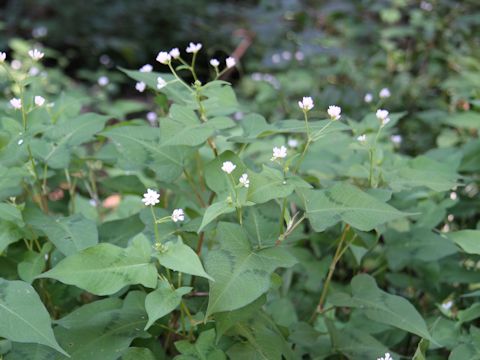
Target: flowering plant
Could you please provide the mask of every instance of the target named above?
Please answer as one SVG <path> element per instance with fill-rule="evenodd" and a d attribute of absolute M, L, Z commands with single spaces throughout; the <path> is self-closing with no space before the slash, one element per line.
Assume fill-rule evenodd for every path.
<path fill-rule="evenodd" d="M 419 360 L 429 350 L 440 353 L 455 346 L 444 334 L 458 334 L 461 354 L 475 353 L 475 327 L 461 328 L 478 317 L 477 305 L 457 310 L 478 294 L 463 287 L 467 258 L 480 255 L 477 230 L 455 230 L 449 212 L 458 202 L 459 187 L 464 179 L 459 172 L 469 164 L 470 149 L 433 152 L 414 157 L 397 152 L 400 139 L 393 129 L 406 114 L 377 108 L 360 120 L 337 105 L 321 108 L 310 95 L 294 103 L 297 118 L 271 121 L 241 106 L 226 76 L 241 64 L 238 58 L 210 59 L 211 81 L 197 76 L 196 60 L 204 45 L 191 42 L 185 50 L 174 49 L 157 52 L 155 67 L 147 63 L 138 70 L 121 70 L 135 81 L 135 90 L 155 96 L 157 107 L 147 109 L 147 119 L 124 119 L 109 108 L 101 114 L 82 112 L 77 98 L 48 92 L 43 86 L 45 79 L 12 67 L 7 54 L 0 53 L 2 73 L 10 83 L 0 125 L 0 228 L 0 270 L 0 353 L 11 359 L 67 359 L 167 358 L 188 359 L 291 359 L 310 358 L 395 359 L 412 355 Z M 39 67 L 47 52 L 32 48 L 23 61 Z M 111 84 L 109 78 L 99 78 L 98 92 Z M 448 278 L 441 279 L 442 269 L 455 269 Z M 382 101 L 394 95 L 386 88 L 381 91 Z M 458 329 L 451 325 L 458 318 Z"/>

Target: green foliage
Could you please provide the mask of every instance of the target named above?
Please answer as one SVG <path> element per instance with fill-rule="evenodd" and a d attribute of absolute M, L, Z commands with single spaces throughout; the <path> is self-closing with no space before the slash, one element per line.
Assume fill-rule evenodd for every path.
<path fill-rule="evenodd" d="M 207 44 L 199 53 L 181 50 L 181 57 L 155 63 L 155 71 L 115 69 L 91 87 L 73 81 L 49 64 L 67 65 L 67 56 L 44 47 L 46 63 L 28 56 L 29 42 L 14 39 L 0 69 L 1 88 L 7 99 L 21 99 L 0 104 L 0 359 L 112 359 L 320 359 L 477 359 L 480 348 L 479 264 L 480 258 L 478 208 L 480 157 L 479 128 L 478 51 L 469 35 L 479 24 L 468 2 L 451 7 L 449 1 L 423 2 L 394 1 L 369 4 L 344 0 L 326 5 L 279 2 L 274 9 L 267 3 L 238 5 L 210 3 L 201 11 L 216 17 L 214 35 L 221 38 L 225 22 L 242 17 L 242 26 L 255 28 L 257 37 L 251 43 L 248 31 L 236 52 L 236 69 L 225 69 L 220 51 Z M 134 81 L 143 94 L 133 97 L 123 85 Z M 207 57 L 218 57 L 222 65 L 206 68 Z M 129 18 L 137 13 L 120 1 L 117 12 L 128 11 Z M 97 75 L 84 70 L 77 75 L 88 82 Z M 146 4 L 137 10 L 146 16 L 146 9 L 171 8 Z M 390 110 L 387 119 L 375 114 L 378 109 Z M 339 119 L 328 106 L 342 106 Z M 390 96 L 376 95 L 382 87 L 389 87 Z M 309 107 L 303 96 L 313 96 L 314 107 Z M 134 64 L 136 55 L 122 53 Z M 170 35 L 162 30 L 162 42 Z M 373 101 L 363 99 L 371 91 Z"/>

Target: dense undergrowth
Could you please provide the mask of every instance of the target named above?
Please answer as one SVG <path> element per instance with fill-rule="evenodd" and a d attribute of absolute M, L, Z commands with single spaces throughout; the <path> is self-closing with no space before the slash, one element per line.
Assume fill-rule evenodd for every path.
<path fill-rule="evenodd" d="M 281 7 L 267 17 L 273 22 L 280 15 L 290 26 L 273 26 L 269 45 L 260 30 L 229 56 L 209 51 L 209 44 L 191 43 L 185 48 L 161 51 L 138 71 L 121 67 L 83 73 L 74 80 L 64 75 L 58 51 L 16 38 L 9 41 L 9 52 L 0 53 L 0 80 L 5 99 L 0 105 L 0 358 L 7 359 L 346 359 L 480 359 L 480 305 L 480 245 L 478 188 L 480 164 L 479 63 L 472 29 L 478 27 L 473 3 L 393 1 L 391 5 L 346 3 L 349 7 L 325 7 L 318 13 L 305 6 L 299 11 Z M 248 14 L 253 30 L 272 8 L 258 7 L 254 16 L 245 9 L 236 16 Z M 357 6 L 368 8 L 353 17 L 344 16 Z M 442 29 L 443 23 L 453 24 L 458 32 Z M 359 17 L 372 17 L 369 27 Z"/>

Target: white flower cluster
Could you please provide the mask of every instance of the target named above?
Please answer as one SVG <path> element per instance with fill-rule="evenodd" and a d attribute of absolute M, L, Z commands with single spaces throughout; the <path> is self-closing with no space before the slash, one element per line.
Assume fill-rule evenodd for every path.
<path fill-rule="evenodd" d="M 142 202 L 147 206 L 153 206 L 159 203 L 160 202 L 159 197 L 160 199 L 160 194 L 154 190 L 150 189 L 147 189 L 147 191 L 143 196 Z"/>
<path fill-rule="evenodd" d="M 386 352 L 388 353 L 385 353 L 384 357 L 377 358 L 377 360 L 393 360 L 393 359 L 390 354 L 391 353 Z"/>
<path fill-rule="evenodd" d="M 381 123 L 382 128 L 384 126 L 390 122 L 389 113 L 387 110 L 382 109 L 378 109 L 376 112 L 376 117 Z"/>
<path fill-rule="evenodd" d="M 223 171 L 228 174 L 230 174 L 235 170 L 236 166 L 230 161 L 225 161 L 227 162 L 223 162 L 221 169 Z"/>
<path fill-rule="evenodd" d="M 336 120 L 340 119 L 341 115 L 341 109 L 340 107 L 335 105 L 330 105 L 327 111 L 327 112 L 330 117 L 332 120 Z"/>
<path fill-rule="evenodd" d="M 273 150 L 273 157 L 272 155 L 271 161 L 274 161 L 281 158 L 285 158 L 287 155 L 287 149 L 286 147 L 282 145 L 281 147 L 274 147 Z"/>
<path fill-rule="evenodd" d="M 302 100 L 298 102 L 298 104 L 301 109 L 306 112 L 311 110 L 312 108 L 313 110 L 314 104 L 313 99 L 310 97 L 303 97 L 303 99 Z"/>
<path fill-rule="evenodd" d="M 43 58 L 44 57 L 44 53 L 35 48 L 28 51 L 28 55 L 35 61 L 37 61 Z"/>

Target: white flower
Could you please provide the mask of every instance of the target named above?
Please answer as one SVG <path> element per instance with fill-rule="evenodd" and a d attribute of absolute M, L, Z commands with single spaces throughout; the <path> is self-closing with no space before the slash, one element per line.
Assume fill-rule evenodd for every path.
<path fill-rule="evenodd" d="M 30 68 L 29 73 L 30 76 L 35 76 L 39 74 L 40 72 L 40 70 L 36 67 L 34 66 Z"/>
<path fill-rule="evenodd" d="M 387 88 L 382 88 L 379 93 L 379 97 L 382 98 L 389 98 L 391 95 L 390 90 Z"/>
<path fill-rule="evenodd" d="M 330 105 L 327 110 L 328 115 L 329 115 L 332 120 L 336 120 L 340 119 L 341 115 L 341 107 L 333 105 Z"/>
<path fill-rule="evenodd" d="M 153 68 L 153 66 L 149 64 L 146 64 L 142 66 L 139 70 L 141 72 L 152 72 Z"/>
<path fill-rule="evenodd" d="M 155 112 L 151 111 L 152 112 L 148 112 L 146 115 L 147 120 L 152 124 L 157 120 L 157 114 Z"/>
<path fill-rule="evenodd" d="M 13 98 L 9 101 L 10 103 L 13 108 L 18 110 L 21 109 L 22 105 L 22 103 L 21 99 L 17 98 Z"/>
<path fill-rule="evenodd" d="M 12 59 L 11 65 L 12 69 L 17 70 L 19 70 L 22 66 L 22 62 L 16 59 L 14 59 L 13 61 Z"/>
<path fill-rule="evenodd" d="M 159 76 L 157 79 L 157 89 L 159 89 L 159 90 L 163 88 L 167 85 L 167 83 L 163 78 Z"/>
<path fill-rule="evenodd" d="M 4 52 L 0 52 L 0 63 L 3 63 L 5 61 L 6 57 L 6 53 Z"/>
<path fill-rule="evenodd" d="M 305 57 L 303 52 L 302 51 L 299 51 L 295 52 L 295 59 L 298 61 L 303 61 Z"/>
<path fill-rule="evenodd" d="M 393 360 L 393 359 L 389 353 L 385 353 L 384 357 L 381 357 L 376 360 Z"/>
<path fill-rule="evenodd" d="M 246 174 L 245 172 L 239 179 L 240 184 L 246 188 L 248 188 L 250 184 L 250 183 L 247 172 Z"/>
<path fill-rule="evenodd" d="M 311 110 L 314 106 L 313 99 L 310 97 L 303 97 L 302 101 L 299 101 L 298 104 L 299 106 L 303 111 L 307 111 Z"/>
<path fill-rule="evenodd" d="M 218 67 L 220 63 L 217 59 L 214 58 L 210 60 L 210 65 L 214 67 Z"/>
<path fill-rule="evenodd" d="M 171 59 L 171 55 L 169 53 L 162 51 L 160 52 L 159 52 L 156 58 L 156 62 L 157 61 L 163 64 L 167 64 L 170 63 Z"/>
<path fill-rule="evenodd" d="M 281 55 L 283 59 L 287 61 L 291 60 L 292 56 L 292 53 L 289 51 L 283 51 Z"/>
<path fill-rule="evenodd" d="M 183 209 L 174 209 L 172 214 L 171 217 L 171 218 L 173 222 L 184 221 L 185 218 Z"/>
<path fill-rule="evenodd" d="M 277 160 L 277 159 L 281 158 L 285 158 L 287 155 L 287 149 L 286 147 L 282 145 L 280 148 L 276 147 L 273 148 L 273 155 L 271 159 L 271 161 Z"/>
<path fill-rule="evenodd" d="M 426 1 L 422 1 L 420 5 L 420 8 L 423 10 L 427 11 L 431 11 L 433 9 L 433 5 L 430 3 Z"/>
<path fill-rule="evenodd" d="M 35 49 L 30 50 L 28 51 L 28 55 L 34 60 L 36 61 L 42 59 L 44 57 L 44 53 L 35 48 Z"/>
<path fill-rule="evenodd" d="M 142 196 L 144 196 L 142 200 L 146 206 L 153 206 L 159 203 L 160 194 L 155 191 L 151 189 L 147 189 L 147 192 Z"/>
<path fill-rule="evenodd" d="M 275 64 L 279 63 L 281 61 L 281 57 L 280 54 L 273 54 L 272 57 L 272 62 Z"/>
<path fill-rule="evenodd" d="M 143 92 L 145 90 L 146 86 L 147 85 L 143 82 L 137 82 L 135 86 L 136 90 L 140 92 Z"/>
<path fill-rule="evenodd" d="M 453 191 L 453 192 L 450 193 L 450 199 L 452 200 L 456 200 L 458 197 L 457 193 Z"/>
<path fill-rule="evenodd" d="M 448 301 L 445 303 L 444 303 L 441 305 L 443 309 L 448 311 L 449 310 L 450 310 L 453 304 L 453 302 L 454 301 L 450 300 Z"/>
<path fill-rule="evenodd" d="M 403 139 L 401 135 L 392 135 L 390 138 L 393 143 L 397 145 L 401 144 Z"/>
<path fill-rule="evenodd" d="M 221 169 L 223 171 L 228 174 L 231 174 L 237 166 L 232 163 L 233 162 L 227 161 L 225 162 L 223 162 Z"/>
<path fill-rule="evenodd" d="M 367 103 L 371 103 L 373 99 L 373 95 L 370 93 L 366 93 L 364 97 L 364 101 Z"/>
<path fill-rule="evenodd" d="M 38 95 L 34 97 L 34 102 L 36 106 L 40 106 L 44 105 L 45 101 L 45 97 L 44 99 L 43 97 Z"/>
<path fill-rule="evenodd" d="M 357 140 L 358 141 L 362 143 L 364 143 L 366 140 L 366 136 L 367 135 L 363 134 L 361 135 L 356 138 Z"/>
<path fill-rule="evenodd" d="M 228 57 L 226 60 L 226 64 L 227 68 L 231 68 L 236 66 L 236 62 L 235 58 L 231 57 Z"/>
<path fill-rule="evenodd" d="M 200 43 L 195 44 L 192 42 L 190 42 L 188 47 L 186 48 L 186 52 L 189 53 L 196 53 L 202 48 L 202 44 Z"/>
<path fill-rule="evenodd" d="M 99 85 L 103 87 L 109 84 L 109 80 L 108 77 L 104 76 L 102 76 L 97 80 L 99 81 L 97 81 Z"/>
<path fill-rule="evenodd" d="M 382 109 L 378 109 L 376 112 L 376 115 L 377 119 L 381 121 L 381 126 L 385 126 L 390 120 L 389 116 L 388 118 L 389 112 L 386 110 Z"/>
<path fill-rule="evenodd" d="M 48 33 L 48 29 L 44 26 L 40 26 L 38 27 L 33 29 L 32 31 L 32 35 L 34 38 L 38 38 L 45 37 Z"/>
<path fill-rule="evenodd" d="M 174 59 L 176 59 L 180 57 L 180 52 L 178 48 L 174 48 L 170 50 L 169 55 Z"/>
<path fill-rule="evenodd" d="M 294 148 L 298 147 L 299 144 L 297 139 L 294 139 L 292 138 L 288 140 L 288 146 L 292 148 Z"/>

